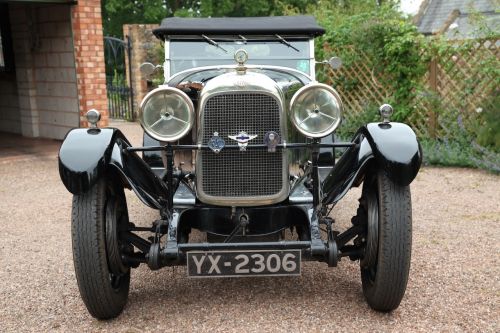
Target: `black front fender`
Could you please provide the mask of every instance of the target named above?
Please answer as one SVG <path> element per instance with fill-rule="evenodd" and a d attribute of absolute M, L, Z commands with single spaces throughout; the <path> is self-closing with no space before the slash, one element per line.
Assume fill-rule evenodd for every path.
<path fill-rule="evenodd" d="M 72 129 L 66 136 L 59 151 L 59 171 L 61 179 L 68 191 L 76 195 L 87 192 L 92 186 L 112 168 L 120 173 L 125 186 L 131 188 L 145 204 L 153 208 L 160 209 L 168 197 L 168 190 L 166 186 L 152 171 L 148 166 L 136 153 L 124 150 L 131 145 L 119 129 L 111 128 L 102 129 Z"/>
<path fill-rule="evenodd" d="M 384 170 L 389 178 L 394 182 L 403 186 L 409 185 L 415 178 L 420 168 L 422 160 L 422 150 L 415 133 L 408 125 L 401 123 L 370 123 L 359 130 L 367 139 L 370 144 L 372 150 L 379 169 Z"/>
<path fill-rule="evenodd" d="M 405 124 L 399 123 L 371 123 L 360 128 L 352 140 L 356 145 L 348 148 L 335 165 L 322 184 L 323 198 L 323 204 L 330 204 L 335 203 L 343 197 L 348 190 L 362 178 L 367 169 L 366 166 L 373 162 L 378 170 L 383 170 L 392 181 L 403 186 L 409 185 L 417 175 L 422 161 L 422 152 L 421 147 L 413 130 Z"/>

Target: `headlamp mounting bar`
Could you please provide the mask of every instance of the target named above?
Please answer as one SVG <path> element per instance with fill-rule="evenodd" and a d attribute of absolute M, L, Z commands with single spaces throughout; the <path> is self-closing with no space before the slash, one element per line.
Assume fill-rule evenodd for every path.
<path fill-rule="evenodd" d="M 292 143 L 278 144 L 275 149 L 299 149 L 306 148 L 310 149 L 317 148 L 344 148 L 353 147 L 358 144 L 351 142 L 340 142 L 336 143 Z M 165 145 L 155 146 L 131 147 L 127 147 L 126 150 L 129 151 L 162 151 L 171 149 L 172 150 L 211 150 L 208 145 L 174 145 L 169 144 Z M 268 146 L 264 144 L 255 144 L 253 145 L 248 145 L 246 150 L 261 149 L 268 149 Z M 224 147 L 224 150 L 240 150 L 240 147 L 237 145 L 228 145 Z"/>

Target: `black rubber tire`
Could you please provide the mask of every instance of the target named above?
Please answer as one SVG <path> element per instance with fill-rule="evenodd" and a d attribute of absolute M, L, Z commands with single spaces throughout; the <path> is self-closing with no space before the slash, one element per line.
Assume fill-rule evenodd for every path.
<path fill-rule="evenodd" d="M 383 172 L 379 172 L 376 177 L 371 183 L 365 184 L 363 191 L 376 191 L 379 209 L 378 248 L 377 260 L 374 267 L 365 268 L 361 267 L 361 275 L 364 295 L 370 307 L 377 311 L 388 312 L 398 307 L 405 293 L 410 269 L 412 236 L 412 219 L 411 196 L 409 186 L 400 186 L 389 179 Z"/>
<path fill-rule="evenodd" d="M 109 269 L 106 248 L 106 201 L 112 195 L 126 203 L 123 188 L 111 190 L 103 179 L 92 187 L 87 193 L 73 196 L 72 209 L 72 238 L 74 266 L 78 285 L 81 296 L 90 314 L 97 319 L 109 319 L 117 317 L 122 311 L 126 304 L 129 292 L 130 278 L 130 268 L 126 273 L 119 275 L 111 274 Z"/>

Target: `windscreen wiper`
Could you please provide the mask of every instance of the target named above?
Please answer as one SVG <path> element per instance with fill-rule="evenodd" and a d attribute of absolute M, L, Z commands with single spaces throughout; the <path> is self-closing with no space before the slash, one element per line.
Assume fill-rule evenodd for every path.
<path fill-rule="evenodd" d="M 205 40 L 208 43 L 222 50 L 226 53 L 228 53 L 229 52 L 222 47 L 216 42 L 205 35 L 201 35 Z"/>
<path fill-rule="evenodd" d="M 295 51 L 300 52 L 300 50 L 295 47 L 287 41 L 284 38 L 277 34 L 274 35 L 278 38 L 281 43 L 295 50 Z"/>

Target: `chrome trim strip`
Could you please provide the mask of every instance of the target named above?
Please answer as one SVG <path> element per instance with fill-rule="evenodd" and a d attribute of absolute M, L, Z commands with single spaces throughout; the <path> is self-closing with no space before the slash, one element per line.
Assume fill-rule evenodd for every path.
<path fill-rule="evenodd" d="M 310 53 L 310 76 L 314 82 L 316 79 L 316 74 L 315 67 L 316 63 L 315 58 L 314 39 L 310 39 L 309 41 Z"/>
<path fill-rule="evenodd" d="M 165 52 L 164 67 L 163 65 L 164 73 L 164 81 L 165 83 L 168 82 L 169 78 L 170 78 L 171 68 L 169 53 L 170 53 L 170 42 L 169 40 L 165 40 L 164 44 Z"/>

